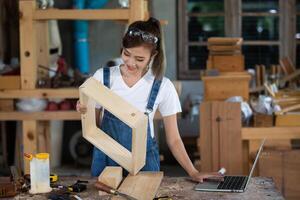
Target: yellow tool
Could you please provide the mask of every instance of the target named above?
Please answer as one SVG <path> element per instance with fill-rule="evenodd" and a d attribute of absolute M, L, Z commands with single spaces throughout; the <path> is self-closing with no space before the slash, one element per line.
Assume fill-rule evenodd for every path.
<path fill-rule="evenodd" d="M 56 174 L 50 174 L 50 182 L 53 183 L 57 181 L 58 181 L 58 175 Z"/>

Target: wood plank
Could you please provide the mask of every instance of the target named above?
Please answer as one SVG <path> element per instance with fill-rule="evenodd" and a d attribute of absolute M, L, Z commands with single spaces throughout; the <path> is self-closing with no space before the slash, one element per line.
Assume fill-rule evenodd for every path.
<path fill-rule="evenodd" d="M 75 99 L 79 98 L 79 92 L 78 88 L 62 88 L 58 89 L 33 89 L 13 90 L 0 90 L 0 99 L 10 99 L 14 98 L 18 99 L 25 98 L 66 98 Z"/>
<path fill-rule="evenodd" d="M 212 121 L 211 102 L 202 102 L 199 107 L 200 111 L 200 120 L 199 118 L 200 124 L 200 153 L 199 151 L 201 158 L 201 171 L 202 171 L 206 172 L 211 171 L 213 164 L 213 158 L 212 153 L 213 149 L 212 142 L 212 129 L 211 131 Z"/>
<path fill-rule="evenodd" d="M 21 87 L 21 80 L 20 76 L 0 76 L 0 87 L 1 91 L 3 89 L 20 89 Z"/>
<path fill-rule="evenodd" d="M 221 51 L 230 51 L 228 52 L 239 50 L 240 52 L 241 48 L 241 45 L 231 45 L 233 46 L 227 45 L 208 45 L 208 49 L 211 51 L 219 52 L 219 51 L 223 52 Z"/>
<path fill-rule="evenodd" d="M 22 121 L 23 142 L 22 143 L 23 148 L 21 148 L 23 151 L 23 153 L 36 154 L 37 152 L 37 121 L 31 120 L 26 120 Z M 25 174 L 29 174 L 30 172 L 29 162 L 28 160 L 24 162 L 24 172 Z M 22 153 L 21 156 L 23 157 Z"/>
<path fill-rule="evenodd" d="M 41 66 L 49 68 L 49 36 L 48 21 L 38 21 L 36 24 L 36 30 L 38 34 L 37 35 L 37 66 Z M 48 70 L 44 68 L 38 67 L 37 71 L 38 73 L 38 77 L 40 78 L 44 78 L 49 77 L 49 72 Z"/>
<path fill-rule="evenodd" d="M 35 88 L 36 84 L 37 76 L 37 51 L 36 46 L 37 48 L 36 38 L 37 38 L 36 34 L 35 23 L 33 20 L 33 13 L 36 8 L 36 1 L 25 1 L 23 0 L 19 2 L 19 6 L 21 15 L 20 20 L 20 54 L 21 76 L 21 85 L 22 89 L 31 89 Z"/>
<path fill-rule="evenodd" d="M 153 200 L 161 183 L 163 176 L 163 172 L 140 172 L 140 173 L 134 176 L 130 175 L 127 176 L 121 185 L 119 189 L 119 191 L 129 195 L 137 199 L 142 200 Z M 118 197 L 113 197 L 112 200 L 124 199 L 122 197 L 116 196 Z"/>
<path fill-rule="evenodd" d="M 54 111 L 34 112 L 30 113 L 26 112 L 19 112 L 15 111 L 17 112 L 0 112 L 0 120 L 6 121 L 25 120 L 80 120 L 81 118 L 80 114 L 76 111 Z"/>
<path fill-rule="evenodd" d="M 113 189 L 117 189 L 121 182 L 123 178 L 122 171 L 122 167 L 114 166 L 107 166 L 98 177 L 98 181 L 99 181 L 113 188 Z"/>
<path fill-rule="evenodd" d="M 129 20 L 129 24 L 133 23 L 135 21 L 142 20 L 146 20 L 144 19 L 145 15 L 145 11 L 144 0 L 135 0 L 130 2 Z"/>
<path fill-rule="evenodd" d="M 284 126 L 300 126 L 300 114 L 291 114 L 287 113 L 286 115 L 276 115 L 275 126 L 279 126 L 277 127 Z"/>
<path fill-rule="evenodd" d="M 300 170 L 299 172 L 300 166 L 300 151 L 298 150 L 294 150 L 290 151 L 285 151 L 283 160 L 284 166 L 284 170 L 283 174 L 284 182 L 284 194 L 287 200 L 288 199 L 300 199 L 300 186 L 299 188 L 300 180 Z"/>
<path fill-rule="evenodd" d="M 266 128 L 242 128 L 242 138 L 243 140 L 247 140 L 264 139 L 264 138 L 269 139 L 300 139 L 300 127 L 270 127 Z"/>
<path fill-rule="evenodd" d="M 272 177 L 275 183 L 277 189 L 282 193 L 284 192 L 283 189 L 284 180 L 283 175 L 284 168 L 283 159 L 283 151 L 275 150 L 269 150 L 267 151 L 263 151 L 260 156 L 258 164 L 259 174 L 259 176 L 264 177 Z"/>
<path fill-rule="evenodd" d="M 228 173 L 243 174 L 242 152 L 241 131 L 241 120 L 240 103 L 222 102 L 203 102 L 200 106 L 200 131 L 201 129 L 200 137 L 201 145 L 200 143 L 201 171 L 216 171 L 223 167 L 227 169 Z"/>
<path fill-rule="evenodd" d="M 208 43 L 212 45 L 238 45 L 242 43 L 243 42 L 243 38 L 235 37 L 237 38 L 233 37 L 211 37 L 209 38 L 208 39 Z"/>
<path fill-rule="evenodd" d="M 62 20 L 128 20 L 129 18 L 129 9 L 97 9 L 99 10 L 93 9 L 85 9 L 81 10 L 71 9 L 58 9 L 52 8 L 54 9 L 48 9 L 44 10 L 40 9 L 35 11 L 33 15 L 33 19 L 36 20 L 49 20 L 53 19 Z"/>

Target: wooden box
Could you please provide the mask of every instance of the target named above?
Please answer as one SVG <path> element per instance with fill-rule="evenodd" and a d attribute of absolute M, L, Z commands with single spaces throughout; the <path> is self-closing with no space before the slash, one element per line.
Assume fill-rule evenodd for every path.
<path fill-rule="evenodd" d="M 244 71 L 244 56 L 240 54 L 236 54 L 238 55 L 213 55 L 209 56 L 207 66 L 208 69 L 216 69 L 220 71 L 221 72 L 240 72 Z"/>
<path fill-rule="evenodd" d="M 5 112 L 9 111 L 13 111 L 14 109 L 14 100 L 10 99 L 0 99 L 0 111 L 7 111 Z"/>
<path fill-rule="evenodd" d="M 263 151 L 259 160 L 259 176 L 269 177 L 273 178 L 276 186 L 282 193 L 286 199 L 300 199 L 300 186 L 299 188 L 300 182 L 300 150 L 288 150 L 284 151 L 274 150 Z"/>
<path fill-rule="evenodd" d="M 247 74 L 232 75 L 228 73 L 228 74 L 224 75 L 214 76 L 205 76 L 202 78 L 203 82 L 204 92 L 204 100 L 207 101 L 223 101 L 230 97 L 235 96 L 242 96 L 246 102 L 249 98 L 249 82 L 251 78 L 251 76 Z"/>
<path fill-rule="evenodd" d="M 253 123 L 254 127 L 270 127 L 274 126 L 274 117 L 273 115 L 269 115 L 257 113 L 255 113 L 253 117 Z"/>

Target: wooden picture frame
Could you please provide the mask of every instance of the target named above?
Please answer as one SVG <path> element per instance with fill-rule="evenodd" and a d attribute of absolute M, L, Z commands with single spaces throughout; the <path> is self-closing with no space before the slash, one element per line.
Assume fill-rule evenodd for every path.
<path fill-rule="evenodd" d="M 87 106 L 87 112 L 81 115 L 83 137 L 90 142 L 125 169 L 132 175 L 136 175 L 145 164 L 147 135 L 147 126 L 148 120 L 146 115 L 120 97 L 95 79 L 91 77 L 84 82 L 79 88 L 80 96 L 80 103 Z M 107 110 L 118 118 L 132 128 L 132 150 L 131 152 L 117 142 L 103 131 L 96 126 L 95 111 L 95 107 L 96 103 L 100 104 L 103 108 Z"/>

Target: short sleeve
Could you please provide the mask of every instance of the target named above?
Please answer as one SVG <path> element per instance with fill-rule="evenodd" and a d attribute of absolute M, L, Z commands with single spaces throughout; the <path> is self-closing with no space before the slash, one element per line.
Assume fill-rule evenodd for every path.
<path fill-rule="evenodd" d="M 172 115 L 182 111 L 180 101 L 176 90 L 173 84 L 169 79 L 165 78 L 165 84 L 162 84 L 162 86 L 159 93 L 161 93 L 161 101 L 159 102 L 158 109 L 161 114 L 163 117 Z"/>

